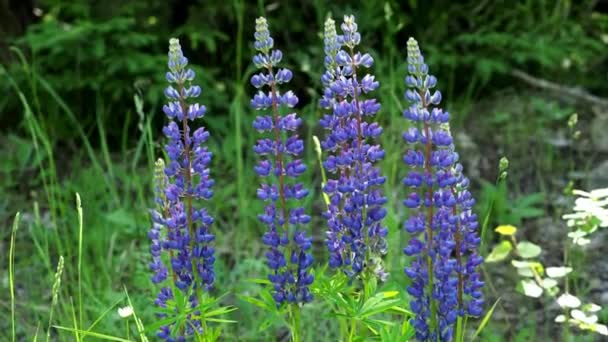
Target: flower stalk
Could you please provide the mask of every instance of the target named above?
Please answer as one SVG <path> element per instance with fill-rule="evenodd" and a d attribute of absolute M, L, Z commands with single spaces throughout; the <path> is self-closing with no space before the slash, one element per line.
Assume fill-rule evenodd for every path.
<path fill-rule="evenodd" d="M 403 228 L 412 236 L 403 252 L 414 259 L 404 273 L 413 280 L 407 290 L 411 297 L 410 306 L 415 315 L 413 323 L 418 341 L 451 341 L 454 335 L 454 325 L 461 334 L 463 316 L 481 316 L 483 301 L 481 290 L 483 284 L 477 269 L 483 260 L 478 254 L 480 239 L 477 235 L 477 217 L 472 211 L 474 200 L 467 189 L 469 181 L 462 173 L 462 166 L 458 162 L 459 157 L 455 150 L 449 126 L 449 114 L 438 108 L 442 94 L 438 91 L 431 92 L 438 80 L 429 73 L 416 41 L 410 37 L 407 46 L 408 69 L 406 99 L 412 104 L 404 112 L 404 117 L 414 124 L 403 135 L 404 141 L 412 147 L 404 154 L 403 162 L 411 168 L 402 182 L 412 190 L 403 202 L 411 213 Z"/>

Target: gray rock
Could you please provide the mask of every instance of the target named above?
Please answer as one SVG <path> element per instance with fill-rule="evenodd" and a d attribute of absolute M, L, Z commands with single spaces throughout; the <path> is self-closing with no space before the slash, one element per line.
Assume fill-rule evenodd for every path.
<path fill-rule="evenodd" d="M 590 129 L 591 140 L 594 148 L 599 151 L 608 151 L 608 116 L 596 116 L 592 121 Z"/>
<path fill-rule="evenodd" d="M 589 172 L 589 188 L 593 189 L 602 188 L 608 187 L 608 160 L 605 160 Z"/>

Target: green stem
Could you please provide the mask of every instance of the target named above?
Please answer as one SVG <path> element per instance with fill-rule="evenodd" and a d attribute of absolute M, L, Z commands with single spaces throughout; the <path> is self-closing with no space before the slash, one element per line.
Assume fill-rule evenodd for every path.
<path fill-rule="evenodd" d="M 455 341 L 458 342 L 463 342 L 464 340 L 464 332 L 462 328 L 462 317 L 458 315 L 456 324 Z"/>
<path fill-rule="evenodd" d="M 300 314 L 300 309 L 298 305 L 296 304 L 290 306 L 290 314 L 291 318 L 290 327 L 291 332 L 292 342 L 299 342 L 301 341 L 300 334 L 300 327 L 301 323 Z"/>
<path fill-rule="evenodd" d="M 14 258 L 15 254 L 16 232 L 19 224 L 19 220 L 20 214 L 16 213 L 12 229 L 9 250 L 9 287 L 11 307 L 11 330 L 12 342 L 16 341 L 16 307 L 14 279 Z"/>
<path fill-rule="evenodd" d="M 355 319 L 351 319 L 350 324 L 350 329 L 348 341 L 351 342 L 355 341 L 354 340 L 355 335 L 356 331 L 356 321 Z"/>
<path fill-rule="evenodd" d="M 349 332 L 349 329 L 348 324 L 346 319 L 342 317 L 341 316 L 338 320 L 338 321 L 340 328 L 340 336 L 347 336 Z"/>

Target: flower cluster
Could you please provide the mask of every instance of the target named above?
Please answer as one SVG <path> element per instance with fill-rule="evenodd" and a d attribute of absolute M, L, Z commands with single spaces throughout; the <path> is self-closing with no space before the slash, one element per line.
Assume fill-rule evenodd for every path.
<path fill-rule="evenodd" d="M 380 109 L 380 104 L 373 98 L 363 98 L 379 87 L 379 82 L 370 74 L 360 77 L 361 68 L 369 69 L 373 63 L 373 59 L 368 53 L 362 54 L 355 50 L 361 39 L 354 16 L 345 16 L 341 27 L 343 35 L 337 35 L 334 21 L 330 17 L 325 24 L 325 73 L 321 76 L 325 91 L 319 105 L 330 112 L 320 120 L 320 125 L 328 132 L 320 145 L 329 154 L 322 165 L 331 175 L 323 189 L 330 199 L 327 211 L 323 214 L 328 224 L 326 243 L 330 254 L 329 266 L 341 269 L 349 276 L 359 275 L 366 268 L 383 280 L 386 276 L 380 261 L 387 249 L 386 239 L 387 229 L 381 223 L 387 213 L 383 206 L 387 200 L 380 189 L 385 180 L 380 171 L 374 164 L 385 156 L 383 149 L 372 141 L 380 137 L 382 129 L 378 124 L 370 120 Z"/>
<path fill-rule="evenodd" d="M 414 258 L 411 264 L 404 272 L 413 280 L 407 290 L 412 297 L 411 308 L 416 315 L 414 321 L 417 339 L 424 341 L 451 341 L 453 333 L 453 326 L 459 316 L 479 316 L 482 312 L 483 300 L 481 290 L 483 283 L 477 270 L 483 259 L 476 252 L 480 240 L 477 234 L 477 216 L 471 212 L 474 200 L 467 189 L 469 181 L 462 173 L 449 128 L 449 114 L 437 107 L 442 99 L 439 91 L 430 92 L 436 85 L 436 78 L 428 73 L 428 67 L 425 63 L 416 41 L 410 37 L 407 44 L 408 75 L 405 81 L 409 88 L 404 95 L 412 105 L 404 111 L 404 117 L 412 122 L 413 126 L 403 134 L 403 140 L 412 146 L 402 158 L 411 169 L 403 180 L 404 184 L 413 190 L 402 203 L 412 211 L 403 228 L 412 236 L 404 250 L 405 254 Z"/>
<path fill-rule="evenodd" d="M 308 286 L 314 281 L 309 269 L 314 260 L 310 252 L 311 240 L 300 227 L 310 221 L 310 216 L 306 215 L 304 209 L 294 203 L 308 195 L 308 191 L 296 179 L 306 171 L 306 166 L 299 158 L 304 148 L 303 142 L 295 132 L 303 122 L 294 112 L 281 116 L 280 109 L 290 110 L 298 104 L 298 98 L 291 90 L 280 94 L 278 86 L 290 82 L 293 73 L 288 69 L 277 67 L 283 57 L 281 51 L 273 48 L 274 44 L 265 18 L 261 17 L 256 20 L 255 40 L 254 47 L 258 53 L 253 58 L 253 64 L 262 71 L 251 78 L 252 85 L 259 90 L 251 101 L 251 106 L 258 111 L 270 111 L 265 115 L 260 115 L 253 121 L 253 127 L 260 133 L 265 133 L 265 137 L 258 140 L 254 148 L 255 153 L 260 157 L 254 169 L 263 180 L 257 192 L 258 198 L 265 202 L 264 213 L 259 215 L 259 220 L 267 226 L 268 230 L 261 241 L 270 248 L 266 255 L 268 265 L 272 271 L 268 278 L 274 285 L 274 299 L 279 306 L 283 303 L 305 303 L 313 300 Z"/>
<path fill-rule="evenodd" d="M 165 77 L 170 84 L 164 92 L 169 101 L 162 109 L 170 120 L 163 130 L 168 140 L 165 150 L 169 158 L 169 162 L 165 167 L 162 161 L 157 164 L 156 180 L 157 184 L 157 202 L 158 208 L 152 215 L 154 224 L 150 232 L 152 261 L 150 267 L 153 273 L 152 282 L 163 283 L 171 273 L 173 285 L 189 299 L 191 308 L 197 307 L 197 294 L 212 287 L 215 278 L 213 265 L 215 260 L 213 248 L 210 243 L 215 239 L 208 229 L 214 220 L 204 208 L 200 208 L 195 204 L 199 201 L 210 199 L 213 194 L 211 189 L 213 182 L 209 173 L 209 166 L 212 155 L 204 145 L 210 135 L 202 126 L 192 133 L 188 123 L 204 116 L 206 109 L 197 103 L 188 104 L 188 100 L 199 96 L 202 88 L 191 84 L 195 76 L 194 70 L 187 68 L 188 61 L 182 52 L 178 39 L 170 39 L 168 71 Z M 174 298 L 172 287 L 167 286 L 162 288 L 155 302 L 160 307 L 167 308 L 167 301 Z M 194 329 L 201 331 L 201 322 L 192 318 L 179 333 L 178 340 L 183 340 L 185 336 L 194 334 Z M 169 326 L 165 326 L 160 329 L 158 336 L 169 341 L 176 340 L 171 335 Z M 163 262 L 162 254 L 163 250 L 167 252 L 169 269 Z M 162 232 L 162 227 L 166 227 L 166 232 Z"/>

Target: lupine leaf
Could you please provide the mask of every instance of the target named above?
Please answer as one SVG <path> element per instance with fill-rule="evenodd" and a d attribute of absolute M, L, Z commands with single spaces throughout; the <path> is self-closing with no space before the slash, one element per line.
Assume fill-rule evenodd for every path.
<path fill-rule="evenodd" d="M 271 285 L 271 283 L 268 279 L 258 278 L 249 278 L 248 277 L 247 282 L 258 284 L 267 285 Z"/>
<path fill-rule="evenodd" d="M 205 318 L 206 321 L 221 323 L 238 323 L 238 321 L 226 319 L 216 318 Z"/>
<path fill-rule="evenodd" d="M 270 310 L 269 311 L 273 308 L 271 307 L 269 307 L 267 303 L 257 298 L 250 296 L 240 296 L 238 297 L 248 302 L 249 303 L 266 310 Z"/>
<path fill-rule="evenodd" d="M 399 299 L 391 299 L 393 300 L 388 300 L 376 303 L 367 307 L 364 310 L 363 307 L 361 311 L 359 314 L 364 318 L 369 316 L 390 310 L 399 303 L 402 301 Z"/>

